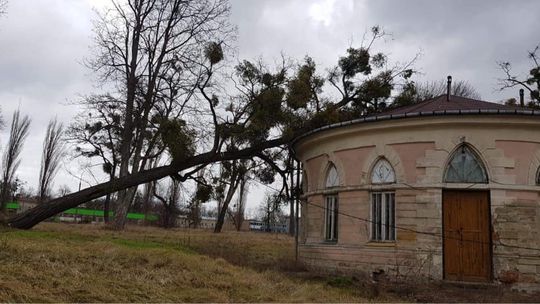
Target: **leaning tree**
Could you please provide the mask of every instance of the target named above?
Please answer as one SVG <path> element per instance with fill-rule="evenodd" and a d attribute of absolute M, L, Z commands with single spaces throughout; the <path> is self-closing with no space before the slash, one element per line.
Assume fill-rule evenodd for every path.
<path fill-rule="evenodd" d="M 146 170 L 129 172 L 110 181 L 50 201 L 11 218 L 8 223 L 11 227 L 27 229 L 56 214 L 90 200 L 145 183 L 169 177 L 184 181 L 196 174 L 200 170 L 212 163 L 239 160 L 261 160 L 277 171 L 281 168 L 276 164 L 281 150 L 289 149 L 292 140 L 311 129 L 379 110 L 381 105 L 389 102 L 397 86 L 412 75 L 411 63 L 400 65 L 389 63 L 386 55 L 375 51 L 375 42 L 384 35 L 379 27 L 373 27 L 372 38 L 365 46 L 348 49 L 324 80 L 320 80 L 311 59 L 307 60 L 298 67 L 283 63 L 272 69 L 261 62 L 242 61 L 235 69 L 234 82 L 239 94 L 226 94 L 227 87 L 221 84 L 226 81 L 215 72 L 223 58 L 222 44 L 216 43 L 208 44 L 204 62 L 200 62 L 201 80 L 197 82 L 195 93 L 197 98 L 191 101 L 200 109 L 204 107 L 211 124 L 203 129 L 207 145 L 196 145 L 201 133 L 196 133 L 196 127 L 205 123 L 202 118 L 196 121 L 175 117 L 156 120 L 159 124 L 157 134 L 172 158 L 169 164 Z M 322 92 L 325 83 L 332 91 Z M 310 73 L 298 73 L 302 70 L 314 70 Z M 323 82 L 319 89 L 312 84 Z"/>

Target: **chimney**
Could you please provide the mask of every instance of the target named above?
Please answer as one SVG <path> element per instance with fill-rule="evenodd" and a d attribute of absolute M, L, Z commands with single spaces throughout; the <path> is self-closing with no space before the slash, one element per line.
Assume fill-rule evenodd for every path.
<path fill-rule="evenodd" d="M 447 79 L 447 101 L 450 101 L 451 88 L 452 80 L 452 76 L 448 76 Z"/>
<path fill-rule="evenodd" d="M 525 106 L 524 101 L 524 90 L 522 87 L 519 91 L 520 102 L 520 106 L 523 107 Z"/>

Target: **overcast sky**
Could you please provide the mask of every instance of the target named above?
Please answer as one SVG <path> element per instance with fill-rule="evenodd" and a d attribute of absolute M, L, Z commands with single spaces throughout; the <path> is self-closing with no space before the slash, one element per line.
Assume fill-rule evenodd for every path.
<path fill-rule="evenodd" d="M 516 71 L 526 73 L 528 65 L 526 52 L 540 43 L 540 17 L 540 1 L 425 1 L 282 0 L 236 0 L 232 3 L 232 22 L 238 26 L 238 53 L 240 59 L 263 58 L 270 61 L 279 57 L 282 52 L 293 58 L 302 59 L 307 53 L 323 66 L 328 67 L 335 64 L 348 46 L 359 46 L 365 31 L 374 25 L 380 25 L 393 35 L 391 40 L 378 46 L 390 53 L 392 59 L 405 61 L 421 51 L 422 56 L 415 66 L 423 74 L 415 79 L 419 81 L 444 79 L 449 74 L 456 80 L 467 80 L 478 90 L 484 100 L 497 101 L 517 96 L 517 92 L 497 90 L 497 78 L 501 76 L 495 62 L 503 60 L 511 61 Z M 78 109 L 65 105 L 79 96 L 94 91 L 92 76 L 80 63 L 89 55 L 92 33 L 93 7 L 101 7 L 108 0 L 9 0 L 8 14 L 0 18 L 0 103 L 4 120 L 9 123 L 13 111 L 18 107 L 32 118 L 31 133 L 26 143 L 18 176 L 34 188 L 37 184 L 42 142 L 47 122 L 56 116 L 67 125 Z M 75 191 L 78 187 L 79 165 L 75 162 L 66 163 L 56 179 L 55 186 L 65 184 Z M 260 201 L 263 191 L 259 190 L 250 196 L 251 206 Z M 9 130 L 5 127 L 0 136 L 0 146 L 4 148 Z M 84 173 L 83 179 L 92 181 L 89 173 Z"/>

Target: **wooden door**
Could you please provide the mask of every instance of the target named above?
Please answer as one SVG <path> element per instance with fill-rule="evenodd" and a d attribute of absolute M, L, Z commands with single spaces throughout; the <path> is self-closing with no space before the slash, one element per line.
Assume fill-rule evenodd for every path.
<path fill-rule="evenodd" d="M 491 250 L 489 197 L 488 192 L 482 191 L 443 191 L 443 225 L 444 241 L 443 245 L 444 249 L 444 275 L 446 280 L 469 281 L 489 281 L 491 278 Z"/>

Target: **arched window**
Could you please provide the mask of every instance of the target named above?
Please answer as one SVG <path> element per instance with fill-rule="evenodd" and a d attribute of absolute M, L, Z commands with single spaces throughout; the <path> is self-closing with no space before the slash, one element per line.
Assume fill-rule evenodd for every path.
<path fill-rule="evenodd" d="M 461 145 L 454 153 L 450 159 L 450 161 L 447 166 L 444 177 L 444 182 L 451 183 L 488 183 L 488 180 L 485 168 L 483 164 L 475 153 L 466 145 Z"/>
<path fill-rule="evenodd" d="M 339 186 L 339 178 L 337 170 L 335 166 L 336 165 L 330 164 L 327 171 L 326 178 L 325 188 L 330 188 Z"/>
<path fill-rule="evenodd" d="M 385 159 L 379 159 L 373 168 L 371 178 L 371 182 L 374 184 L 382 184 L 395 183 L 396 179 L 394 170 L 390 163 Z"/>
<path fill-rule="evenodd" d="M 372 184 L 387 185 L 371 193 L 371 240 L 378 242 L 391 242 L 395 241 L 395 195 L 394 190 L 391 185 L 396 182 L 395 172 L 391 164 L 385 159 L 379 159 L 374 166 L 372 171 L 371 178 Z"/>
<path fill-rule="evenodd" d="M 338 196 L 334 193 L 325 196 L 325 240 L 329 242 L 337 242 L 338 232 Z M 325 188 L 333 188 L 339 186 L 339 176 L 335 165 L 330 164 L 327 170 L 325 184 Z"/>

